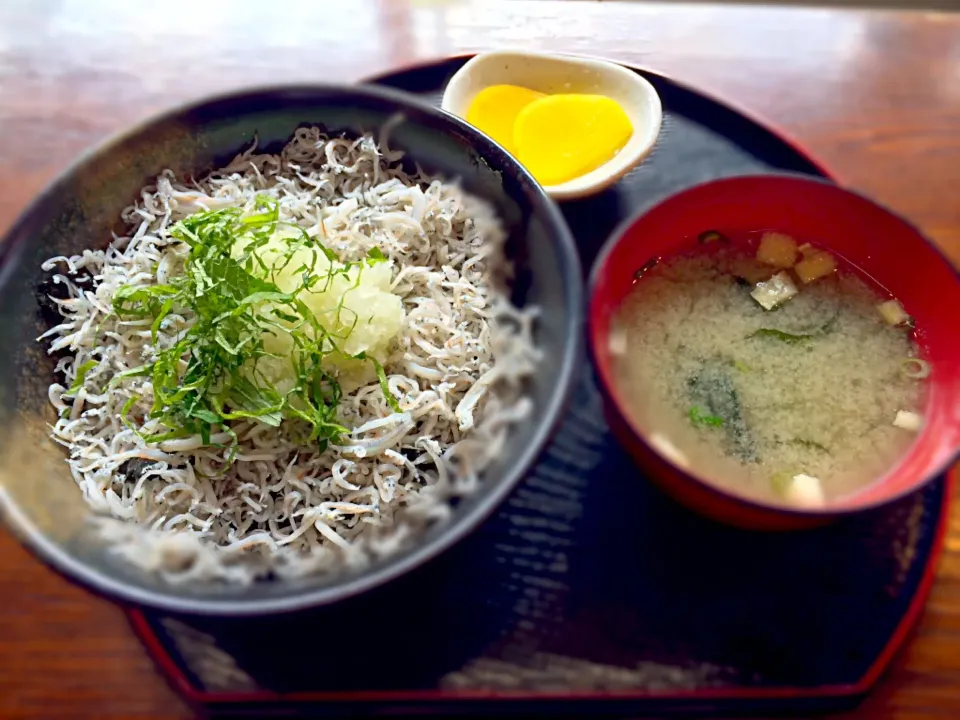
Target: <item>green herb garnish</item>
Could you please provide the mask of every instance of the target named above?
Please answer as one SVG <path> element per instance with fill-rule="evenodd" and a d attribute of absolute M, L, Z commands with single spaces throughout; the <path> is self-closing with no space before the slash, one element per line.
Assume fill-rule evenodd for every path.
<path fill-rule="evenodd" d="M 74 397 L 82 386 L 89 371 L 98 365 L 98 361 L 91 359 L 79 366 L 76 370 L 75 379 L 66 393 L 62 397 Z"/>
<path fill-rule="evenodd" d="M 374 366 L 381 389 L 391 408 L 397 413 L 403 412 L 398 401 L 389 388 L 386 375 L 383 367 L 376 359 L 367 356 L 366 353 L 361 353 L 353 357 L 361 360 L 368 359 Z"/>
<path fill-rule="evenodd" d="M 692 423 L 697 426 L 722 427 L 724 423 L 723 418 L 721 417 L 708 414 L 704 409 L 698 406 L 693 406 L 688 410 L 688 415 Z"/>
<path fill-rule="evenodd" d="M 387 261 L 388 259 L 380 249 L 379 247 L 374 246 L 367 252 L 367 264 L 372 265 Z"/>
<path fill-rule="evenodd" d="M 121 410 L 120 417 L 121 422 L 127 427 L 142 437 L 137 429 L 129 418 L 129 414 L 134 405 L 142 398 L 139 394 L 135 394 L 128 398 Z"/>
<path fill-rule="evenodd" d="M 279 222 L 279 205 L 273 198 L 260 196 L 254 214 L 243 215 L 237 207 L 194 214 L 173 226 L 169 234 L 189 247 L 182 274 L 165 285 L 145 287 L 122 286 L 114 295 L 114 311 L 122 318 L 150 318 L 154 343 L 165 319 L 172 313 L 189 315 L 194 323 L 179 335 L 173 345 L 160 351 L 153 362 L 117 377 L 150 376 L 155 400 L 148 417 L 159 420 L 169 430 L 144 438 L 151 442 L 197 434 L 208 444 L 216 427 L 232 435 L 231 420 L 253 419 L 274 427 L 289 419 L 302 421 L 308 428 L 306 441 L 316 441 L 323 449 L 349 431 L 336 420 L 341 389 L 334 376 L 322 366 L 330 356 L 348 357 L 340 348 L 357 323 L 342 321 L 343 299 L 337 304 L 334 327 L 347 326 L 337 332 L 326 328 L 298 296 L 302 292 L 324 292 L 338 273 L 347 276 L 352 267 L 362 268 L 364 263 L 342 263 L 332 251 L 308 236 L 300 227 Z M 266 334 L 289 336 L 292 346 L 289 356 L 295 382 L 292 388 L 281 393 L 258 368 L 260 359 L 279 357 L 265 350 L 263 339 Z M 293 229 L 292 237 L 282 238 L 287 248 L 270 268 L 255 252 L 269 242 L 280 224 Z M 300 286 L 288 293 L 269 280 L 281 269 L 289 276 L 294 257 L 303 258 L 305 248 L 314 260 L 291 269 Z M 389 405 L 399 412 L 399 403 L 389 390 L 383 368 L 370 357 Z M 376 247 L 368 255 L 367 263 L 387 260 Z M 320 253 L 330 261 L 327 270 L 318 272 L 316 266 Z M 128 402 L 122 413 L 125 421 L 132 404 Z"/>

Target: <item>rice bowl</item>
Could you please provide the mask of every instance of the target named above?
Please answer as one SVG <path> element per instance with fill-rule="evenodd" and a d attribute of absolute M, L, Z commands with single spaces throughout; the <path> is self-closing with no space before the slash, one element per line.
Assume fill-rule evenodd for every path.
<path fill-rule="evenodd" d="M 204 612 L 262 612 L 351 594 L 411 568 L 463 534 L 499 501 L 536 455 L 554 425 L 569 387 L 576 354 L 575 311 L 580 279 L 571 239 L 557 212 L 523 172 L 463 124 L 395 93 L 371 89 L 339 90 L 263 91 L 257 112 L 242 94 L 173 113 L 100 151 L 72 172 L 102 172 L 117 166 L 102 155 L 165 145 L 149 135 L 179 130 L 187 116 L 202 143 L 175 157 L 157 147 L 151 154 L 152 171 L 120 166 L 110 185 L 113 211 L 98 207 L 80 232 L 51 238 L 52 226 L 37 227 L 66 186 L 53 187 L 15 227 L 7 247 L 23 248 L 28 226 L 42 236 L 47 280 L 57 275 L 64 320 L 43 342 L 57 344 L 59 375 L 48 377 L 46 420 L 59 441 L 71 447 L 73 479 L 109 522 L 98 524 L 98 551 L 87 532 L 54 520 L 40 505 L 67 503 L 44 444 L 29 461 L 19 455 L 15 432 L 34 429 L 39 399 L 22 350 L 13 387 L 29 423 L 11 426 L 2 447 L 9 462 L 2 482 L 9 521 L 56 566 L 111 594 L 164 607 L 202 606 Z M 236 442 L 212 424 L 208 438 L 162 422 L 148 396 L 153 375 L 141 370 L 193 326 L 187 313 L 170 311 L 152 327 L 97 300 L 144 280 L 148 287 L 177 276 L 182 252 L 167 237 L 183 219 L 228 211 L 250 218 L 266 203 L 275 202 L 279 224 L 327 235 L 340 270 L 365 272 L 372 285 L 353 288 L 396 298 L 402 311 L 396 336 L 345 352 L 348 367 L 323 366 L 339 384 L 341 434 L 314 448 L 254 418 L 233 418 Z M 385 226 L 396 242 L 360 242 L 347 226 L 355 220 Z M 390 130 L 410 156 L 400 166 L 391 140 L 376 163 L 377 140 L 399 109 L 406 119 Z M 3 297 L 6 315 L 23 296 L 10 288 L 21 280 L 7 272 Z M 109 221 L 125 207 L 123 228 L 115 224 L 113 250 L 102 250 Z M 28 488 L 15 469 L 28 461 L 38 466 L 38 481 Z M 114 195 L 137 193 L 130 176 L 149 189 L 133 206 Z M 351 320 L 357 343 L 368 335 L 369 318 Z M 283 163 L 299 166 L 289 177 L 275 171 Z M 321 218 L 311 201 L 327 192 Z M 349 173 L 359 158 L 368 177 Z M 515 265 L 520 281 L 501 284 Z M 235 125 L 219 136 L 225 116 Z M 436 218 L 443 233 L 426 228 Z M 203 589 L 195 580 L 218 580 Z M 436 311 L 446 301 L 451 314 Z"/>

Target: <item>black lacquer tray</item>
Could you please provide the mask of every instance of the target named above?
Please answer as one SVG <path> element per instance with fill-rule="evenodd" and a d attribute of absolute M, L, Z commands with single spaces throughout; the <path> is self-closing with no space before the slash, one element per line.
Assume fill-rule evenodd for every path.
<path fill-rule="evenodd" d="M 218 716 L 300 715 L 435 714 L 736 715 L 782 711 L 805 715 L 854 705 L 876 682 L 923 608 L 942 538 L 951 484 L 946 476 L 894 505 L 819 529 L 787 534 L 757 534 L 719 526 L 692 514 L 654 490 L 609 435 L 590 367 L 585 365 L 567 420 L 533 472 L 479 531 L 437 561 L 377 591 L 333 607 L 270 619 L 187 618 L 139 610 L 129 612 L 134 626 L 174 686 L 205 711 Z M 601 244 L 620 221 L 668 194 L 701 181 L 722 176 L 784 170 L 829 177 L 826 170 L 783 136 L 712 98 L 653 73 L 643 72 L 659 91 L 666 111 L 661 139 L 648 160 L 608 192 L 562 205 L 588 271 Z M 456 58 L 376 78 L 375 82 L 417 93 L 438 103 L 442 86 L 467 58 Z"/>

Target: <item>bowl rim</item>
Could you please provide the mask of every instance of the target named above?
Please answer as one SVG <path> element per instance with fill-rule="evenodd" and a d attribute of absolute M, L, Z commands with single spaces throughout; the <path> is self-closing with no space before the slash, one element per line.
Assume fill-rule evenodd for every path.
<path fill-rule="evenodd" d="M 888 496 L 863 503 L 836 507 L 805 508 L 767 503 L 754 497 L 734 492 L 715 484 L 680 466 L 654 447 L 647 434 L 639 431 L 626 413 L 618 391 L 599 360 L 597 344 L 606 339 L 598 337 L 595 302 L 603 271 L 611 255 L 626 237 L 633 226 L 649 213 L 677 197 L 691 191 L 712 185 L 734 181 L 764 181 L 784 179 L 828 186 L 867 203 L 902 222 L 937 255 L 952 272 L 956 282 L 960 284 L 960 270 L 930 238 L 910 220 L 863 193 L 849 188 L 830 179 L 793 171 L 774 171 L 767 173 L 753 173 L 720 177 L 695 183 L 670 193 L 621 222 L 602 245 L 590 270 L 587 286 L 588 299 L 587 316 L 589 356 L 599 382 L 601 392 L 612 408 L 624 422 L 632 440 L 666 464 L 686 481 L 708 491 L 716 497 L 733 502 L 770 518 L 779 517 L 826 519 L 858 513 L 885 506 L 911 494 L 950 470 L 960 459 L 960 448 L 955 449 L 951 456 L 908 487 Z"/>
<path fill-rule="evenodd" d="M 580 257 L 573 235 L 557 205 L 524 167 L 493 141 L 460 118 L 403 91 L 362 82 L 357 84 L 317 83 L 274 83 L 248 86 L 194 98 L 152 114 L 90 146 L 51 179 L 26 206 L 0 240 L 0 294 L 14 269 L 14 259 L 29 241 L 29 230 L 50 202 L 65 189 L 75 174 L 96 158 L 113 153 L 126 142 L 155 127 L 197 111 L 213 111 L 217 105 L 240 101 L 280 100 L 288 96 L 320 99 L 326 96 L 353 96 L 392 103 L 400 113 L 406 110 L 430 118 L 465 137 L 479 158 L 495 159 L 501 171 L 513 174 L 529 199 L 532 213 L 543 221 L 560 257 L 564 292 L 571 311 L 564 322 L 559 374 L 543 409 L 535 415 L 536 428 L 531 439 L 503 471 L 499 483 L 478 489 L 478 499 L 467 512 L 450 520 L 432 538 L 360 574 L 345 573 L 342 580 L 287 596 L 260 598 L 181 597 L 172 592 L 176 586 L 167 584 L 162 592 L 140 587 L 84 562 L 45 535 L 13 501 L 4 487 L 0 484 L 0 521 L 36 556 L 60 574 L 112 600 L 172 612 L 198 615 L 251 616 L 287 613 L 318 607 L 353 597 L 396 579 L 444 553 L 473 531 L 497 509 L 528 472 L 558 429 L 572 395 L 584 351 L 583 333 L 584 283 Z"/>

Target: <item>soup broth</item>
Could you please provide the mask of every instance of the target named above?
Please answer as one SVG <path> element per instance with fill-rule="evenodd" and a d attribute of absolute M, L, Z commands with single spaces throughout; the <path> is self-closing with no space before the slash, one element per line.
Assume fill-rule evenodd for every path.
<path fill-rule="evenodd" d="M 661 452 L 699 475 L 739 494 L 786 504 L 814 506 L 862 488 L 883 474 L 903 455 L 914 438 L 915 423 L 922 398 L 923 361 L 917 359 L 905 313 L 895 321 L 877 310 L 885 299 L 851 269 L 830 270 L 820 251 L 810 250 L 805 257 L 817 257 L 822 276 L 803 282 L 805 268 L 784 262 L 778 268 L 757 260 L 755 248 L 745 244 L 670 259 L 645 272 L 615 317 L 611 342 L 614 370 L 628 414 Z M 778 273 L 797 293 L 766 310 L 757 283 L 776 286 Z"/>

